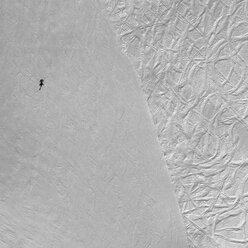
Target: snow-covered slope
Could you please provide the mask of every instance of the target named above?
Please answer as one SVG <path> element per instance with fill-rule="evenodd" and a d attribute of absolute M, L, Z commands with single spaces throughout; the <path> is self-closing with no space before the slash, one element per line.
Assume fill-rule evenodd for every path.
<path fill-rule="evenodd" d="M 0 119 L 0 248 L 7 248 L 166 248 L 183 248 L 187 246 L 184 229 L 169 178 L 163 164 L 155 132 L 133 70 L 129 62 L 122 54 L 107 23 L 99 10 L 96 1 L 64 1 L 60 0 L 46 1 L 37 1 L 1 0 L 1 41 L 0 60 L 1 64 Z M 39 86 L 41 78 L 45 84 Z"/>

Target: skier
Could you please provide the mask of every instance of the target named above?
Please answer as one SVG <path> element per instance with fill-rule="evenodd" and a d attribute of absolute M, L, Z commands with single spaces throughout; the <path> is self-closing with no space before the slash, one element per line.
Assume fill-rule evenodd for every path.
<path fill-rule="evenodd" d="M 41 90 L 42 86 L 44 86 L 44 80 L 42 79 L 40 79 L 40 83 L 39 86 L 40 86 L 39 90 Z"/>

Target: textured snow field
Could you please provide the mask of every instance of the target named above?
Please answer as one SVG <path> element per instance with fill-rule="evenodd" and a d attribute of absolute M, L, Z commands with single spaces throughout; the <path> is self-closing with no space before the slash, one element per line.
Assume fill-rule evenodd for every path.
<path fill-rule="evenodd" d="M 189 247 L 244 248 L 248 248 L 248 223 L 247 219 L 248 205 L 248 98 L 248 0 L 131 0 L 121 1 L 101 1 L 104 12 L 107 16 L 122 48 L 122 52 L 128 56 L 134 67 L 147 102 L 152 118 L 157 130 L 157 136 L 163 152 L 166 165 L 173 181 L 175 192 L 184 221 L 186 229 Z"/>
<path fill-rule="evenodd" d="M 122 53 L 108 22 L 108 16 L 104 11 L 105 5 L 101 5 L 94 0 L 85 1 L 63 0 L 40 1 L 36 0 L 0 0 L 0 61 L 1 65 L 0 80 L 0 248 L 187 248 L 185 229 L 178 205 L 157 138 L 156 132 L 134 70 L 129 60 Z M 39 91 L 39 85 L 41 78 L 45 82 Z"/>

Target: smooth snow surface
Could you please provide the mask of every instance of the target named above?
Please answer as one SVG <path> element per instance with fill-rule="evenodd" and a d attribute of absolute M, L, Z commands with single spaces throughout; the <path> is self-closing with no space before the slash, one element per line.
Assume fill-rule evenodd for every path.
<path fill-rule="evenodd" d="M 175 196 L 164 164 L 151 119 L 131 64 L 118 47 L 114 36 L 97 2 L 93 0 L 85 1 L 62 0 L 38 1 L 2 0 L 0 4 L 1 10 L 0 59 L 1 65 L 0 116 L 0 248 L 187 248 L 185 231 Z"/>

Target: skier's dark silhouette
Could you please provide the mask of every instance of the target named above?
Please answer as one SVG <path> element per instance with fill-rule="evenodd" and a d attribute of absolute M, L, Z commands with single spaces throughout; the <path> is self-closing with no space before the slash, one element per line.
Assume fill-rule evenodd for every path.
<path fill-rule="evenodd" d="M 42 79 L 40 79 L 40 83 L 39 86 L 40 86 L 39 90 L 41 90 L 42 86 L 44 86 L 44 82 L 43 84 L 44 80 Z"/>

